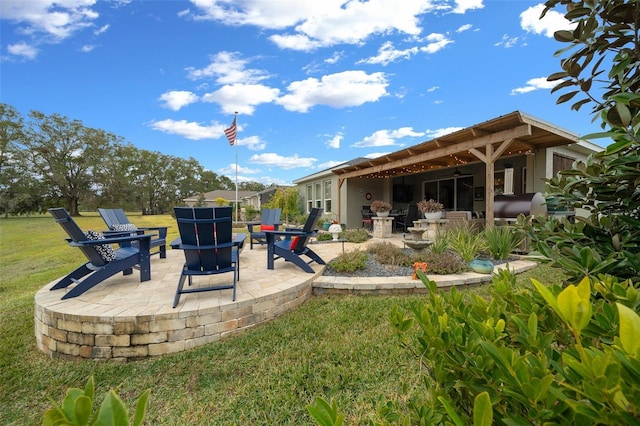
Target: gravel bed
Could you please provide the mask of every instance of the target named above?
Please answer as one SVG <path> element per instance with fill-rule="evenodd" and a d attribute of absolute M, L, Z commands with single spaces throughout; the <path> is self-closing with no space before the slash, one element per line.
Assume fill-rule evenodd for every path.
<path fill-rule="evenodd" d="M 324 269 L 323 274 L 325 276 L 336 276 L 359 277 L 382 277 L 405 276 L 411 276 L 414 272 L 412 267 L 384 265 L 375 260 L 371 254 L 368 254 L 368 257 L 365 269 L 352 272 L 338 272 L 328 267 Z M 507 263 L 511 260 L 517 260 L 517 257 L 513 257 L 507 260 L 491 260 L 496 265 Z"/>
<path fill-rule="evenodd" d="M 366 263 L 366 268 L 362 270 L 358 270 L 350 273 L 346 272 L 337 272 L 328 267 L 324 269 L 323 275 L 328 276 L 368 277 L 381 277 L 404 276 L 409 276 L 413 274 L 413 267 L 396 266 L 384 265 L 373 259 L 373 258 L 369 253 Z"/>

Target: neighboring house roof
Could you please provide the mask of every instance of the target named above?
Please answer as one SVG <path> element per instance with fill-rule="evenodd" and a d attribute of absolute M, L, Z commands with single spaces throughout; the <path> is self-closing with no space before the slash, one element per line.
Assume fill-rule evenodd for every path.
<path fill-rule="evenodd" d="M 598 146 L 581 140 L 578 135 L 519 111 L 516 111 L 482 123 L 391 153 L 363 162 L 335 167 L 331 170 L 338 175 L 340 179 L 362 176 L 379 177 L 392 177 L 418 173 L 480 161 L 483 156 L 490 154 L 492 162 L 503 156 L 518 154 L 531 153 L 550 147 L 572 145 L 597 150 Z"/>
<path fill-rule="evenodd" d="M 215 201 L 216 198 L 221 197 L 228 201 L 232 201 L 236 200 L 236 192 L 227 190 L 214 190 L 203 194 L 205 201 Z M 252 195 L 256 193 L 252 191 L 238 191 L 238 200 L 239 200 Z M 191 197 L 186 198 L 182 201 L 189 202 L 197 202 L 200 198 L 200 193 Z"/>

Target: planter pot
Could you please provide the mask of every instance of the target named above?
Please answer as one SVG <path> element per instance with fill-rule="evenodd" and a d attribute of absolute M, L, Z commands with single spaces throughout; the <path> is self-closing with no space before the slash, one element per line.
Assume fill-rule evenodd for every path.
<path fill-rule="evenodd" d="M 438 211 L 440 212 L 425 212 L 424 215 L 425 219 L 432 220 L 438 220 L 442 218 L 442 211 Z"/>
<path fill-rule="evenodd" d="M 331 223 L 329 222 L 327 222 L 323 224 L 323 230 L 327 231 L 331 225 Z"/>
<path fill-rule="evenodd" d="M 379 211 L 375 214 L 379 217 L 388 217 L 390 212 L 388 211 Z"/>
<path fill-rule="evenodd" d="M 494 266 L 492 262 L 488 259 L 477 258 L 470 262 L 470 266 L 473 271 L 478 273 L 485 274 L 490 274 L 493 272 Z"/>

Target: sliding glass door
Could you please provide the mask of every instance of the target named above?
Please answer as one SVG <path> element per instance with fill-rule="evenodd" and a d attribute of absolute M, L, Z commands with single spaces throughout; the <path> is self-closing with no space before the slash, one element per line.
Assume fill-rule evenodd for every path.
<path fill-rule="evenodd" d="M 433 199 L 443 204 L 446 210 L 458 210 L 473 211 L 473 176 L 462 176 L 452 178 L 425 182 L 423 192 L 425 199 Z"/>

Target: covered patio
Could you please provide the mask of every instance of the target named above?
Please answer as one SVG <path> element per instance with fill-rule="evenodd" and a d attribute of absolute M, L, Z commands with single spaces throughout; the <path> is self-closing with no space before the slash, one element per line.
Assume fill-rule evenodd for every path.
<path fill-rule="evenodd" d="M 533 193 L 544 190 L 544 179 L 553 176 L 555 170 L 571 167 L 573 160 L 582 158 L 602 148 L 587 141 L 580 140 L 578 135 L 557 127 L 519 111 L 515 111 L 482 123 L 383 156 L 353 164 L 346 164 L 331 170 L 338 176 L 338 192 L 337 209 L 340 222 L 351 226 L 360 220 L 360 206 L 376 199 L 393 201 L 394 209 L 401 209 L 407 205 L 408 201 L 400 201 L 396 194 L 410 192 L 414 203 L 425 198 L 433 198 L 444 204 L 447 211 L 466 210 L 483 212 L 488 226 L 494 224 L 494 200 L 496 195 Z"/>

